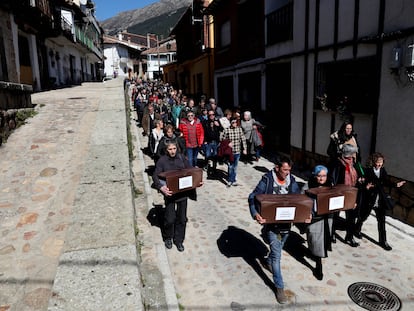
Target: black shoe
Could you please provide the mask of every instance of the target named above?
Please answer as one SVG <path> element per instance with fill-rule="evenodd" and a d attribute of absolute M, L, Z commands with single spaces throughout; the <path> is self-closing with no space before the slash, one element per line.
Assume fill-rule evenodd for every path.
<path fill-rule="evenodd" d="M 391 251 L 392 249 L 392 248 L 386 241 L 381 243 L 380 244 L 380 245 L 383 249 L 387 251 Z"/>
<path fill-rule="evenodd" d="M 354 236 L 359 239 L 362 239 L 362 235 L 361 232 L 357 232 L 353 234 L 355 235 Z"/>
<path fill-rule="evenodd" d="M 331 242 L 334 243 L 336 243 L 336 236 L 334 233 L 331 238 Z"/>
<path fill-rule="evenodd" d="M 352 247 L 357 247 L 359 246 L 359 242 L 358 244 L 353 238 L 347 238 L 346 237 L 345 242 Z"/>
<path fill-rule="evenodd" d="M 179 252 L 183 252 L 184 251 L 184 247 L 182 243 L 177 243 L 179 244 L 176 244 L 177 249 Z"/>
<path fill-rule="evenodd" d="M 322 267 L 321 265 L 317 265 L 314 270 L 313 274 L 317 280 L 323 280 L 323 276 Z"/>
<path fill-rule="evenodd" d="M 171 249 L 173 244 L 172 241 L 172 239 L 166 239 L 164 242 L 165 246 L 167 249 Z"/>

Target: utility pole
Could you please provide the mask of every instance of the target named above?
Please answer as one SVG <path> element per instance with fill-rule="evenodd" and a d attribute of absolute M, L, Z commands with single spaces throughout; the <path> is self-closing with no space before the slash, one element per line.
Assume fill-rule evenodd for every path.
<path fill-rule="evenodd" d="M 158 67 L 158 78 L 162 77 L 161 76 L 160 61 L 160 52 L 159 43 L 159 39 L 158 35 L 150 33 L 147 33 L 147 47 L 150 48 L 151 48 L 150 40 L 150 36 L 154 36 L 156 40 L 157 53 Z"/>
<path fill-rule="evenodd" d="M 158 78 L 159 80 L 161 76 L 160 61 L 160 55 L 159 44 L 159 40 L 158 35 L 156 35 L 157 45 L 157 49 L 158 65 Z"/>

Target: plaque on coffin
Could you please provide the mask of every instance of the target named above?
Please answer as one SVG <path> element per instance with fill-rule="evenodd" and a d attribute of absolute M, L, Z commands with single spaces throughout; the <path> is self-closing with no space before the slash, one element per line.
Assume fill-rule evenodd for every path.
<path fill-rule="evenodd" d="M 344 210 L 354 209 L 357 197 L 358 189 L 354 187 L 341 184 L 337 185 L 332 187 L 321 187 L 308 189 L 305 193 L 311 197 L 311 198 L 316 199 L 317 204 L 316 213 L 318 215 L 322 215 Z"/>
<path fill-rule="evenodd" d="M 270 194 L 259 194 L 255 197 L 258 203 L 259 212 L 262 217 L 266 219 L 266 223 L 309 223 L 311 219 L 311 215 L 313 206 L 313 200 L 304 194 L 286 194 L 282 195 Z"/>
<path fill-rule="evenodd" d="M 181 192 L 190 190 L 199 187 L 202 180 L 203 174 L 203 170 L 200 168 L 188 168 L 184 169 L 174 170 L 163 172 L 158 175 L 160 179 L 165 181 L 168 188 L 175 194 Z"/>

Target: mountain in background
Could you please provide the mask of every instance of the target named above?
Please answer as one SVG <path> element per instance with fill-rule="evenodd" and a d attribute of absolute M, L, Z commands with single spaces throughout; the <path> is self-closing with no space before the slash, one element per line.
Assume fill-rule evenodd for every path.
<path fill-rule="evenodd" d="M 192 2 L 192 0 L 160 0 L 160 1 L 139 9 L 126 11 L 120 13 L 113 17 L 99 22 L 106 34 L 115 35 L 121 31 L 126 30 L 131 33 L 144 35 L 148 33 L 159 34 L 161 39 L 167 37 L 182 15 Z"/>

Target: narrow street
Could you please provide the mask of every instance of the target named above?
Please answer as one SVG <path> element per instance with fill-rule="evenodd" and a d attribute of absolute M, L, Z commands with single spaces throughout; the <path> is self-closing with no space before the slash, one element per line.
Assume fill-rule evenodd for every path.
<path fill-rule="evenodd" d="M 136 126 L 133 111 L 128 121 L 125 109 L 121 78 L 103 83 L 87 83 L 76 87 L 34 94 L 33 100 L 39 113 L 16 131 L 0 149 L 0 311 L 81 310 L 256 310 L 363 310 L 348 295 L 349 286 L 357 282 L 373 283 L 391 290 L 397 297 L 394 307 L 401 301 L 402 310 L 414 310 L 414 271 L 413 228 L 387 216 L 388 241 L 394 250 L 386 252 L 376 242 L 378 238 L 375 218 L 370 216 L 364 227 L 361 247 L 353 248 L 343 243 L 344 231 L 338 230 L 339 238 L 328 258 L 323 260 L 324 276 L 320 282 L 313 275 L 314 262 L 307 256 L 306 236 L 294 227 L 282 256 L 282 270 L 289 302 L 279 306 L 272 290 L 272 275 L 261 267 L 258 258 L 266 254 L 268 246 L 260 236 L 260 226 L 249 217 L 247 197 L 265 171 L 274 165 L 264 158 L 253 164 L 240 163 L 238 171 L 239 186 L 229 188 L 219 179 L 208 179 L 204 173 L 204 184 L 197 192 L 197 201 L 189 200 L 187 232 L 184 252 L 165 249 L 157 222 L 152 216 L 155 210 L 162 210 L 163 198 L 151 186 L 150 172 L 153 161 L 141 151 L 147 144 L 147 138 L 141 135 L 142 129 Z M 130 121 L 132 147 L 132 164 L 128 155 L 127 126 Z M 226 166 L 220 165 L 221 178 L 225 175 Z"/>

